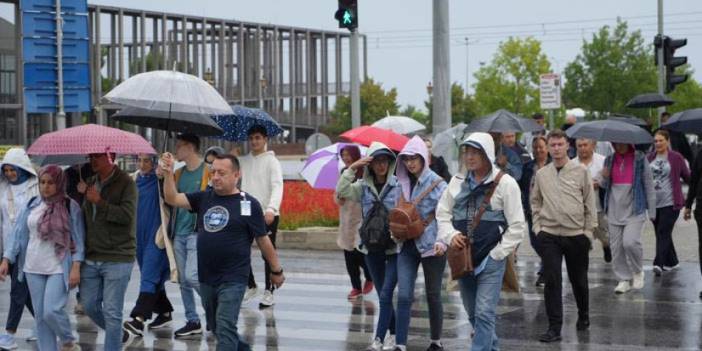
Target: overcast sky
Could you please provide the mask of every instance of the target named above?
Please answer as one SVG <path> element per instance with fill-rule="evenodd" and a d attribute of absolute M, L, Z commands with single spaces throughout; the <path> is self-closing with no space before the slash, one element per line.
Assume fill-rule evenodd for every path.
<path fill-rule="evenodd" d="M 500 42 L 511 36 L 533 36 L 543 42 L 543 49 L 555 70 L 562 70 L 579 52 L 583 38 L 589 39 L 594 31 L 607 24 L 614 25 L 618 16 L 627 21 L 632 29 L 641 29 L 645 38 L 651 43 L 656 31 L 656 0 L 542 0 L 535 1 L 507 0 L 475 1 L 451 0 L 450 5 L 451 51 L 451 80 L 464 84 L 466 80 L 466 51 L 465 38 L 469 37 L 468 54 L 468 66 L 471 84 L 475 82 L 472 75 L 480 66 L 480 62 L 489 62 Z M 368 36 L 368 74 L 387 87 L 397 87 L 400 104 L 422 106 L 427 93 L 426 87 L 432 76 L 431 30 L 432 22 L 432 0 L 359 0 L 359 30 Z M 337 6 L 336 0 L 147 0 L 91 0 L 89 3 L 230 19 L 333 30 L 337 30 L 337 22 L 332 18 Z M 679 55 L 686 55 L 696 72 L 695 78 L 702 81 L 702 0 L 666 0 L 664 5 L 666 35 L 688 38 L 688 45 L 679 51 Z"/>

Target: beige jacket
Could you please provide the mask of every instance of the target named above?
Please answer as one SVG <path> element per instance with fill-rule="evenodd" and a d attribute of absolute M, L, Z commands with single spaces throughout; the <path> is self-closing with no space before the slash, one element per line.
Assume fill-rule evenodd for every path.
<path fill-rule="evenodd" d="M 362 211 L 361 204 L 358 202 L 349 200 L 341 199 L 335 194 L 334 199 L 337 204 L 340 208 L 339 219 L 339 234 L 337 240 L 337 245 L 342 249 L 348 251 L 353 251 L 360 244 L 359 231 L 362 221 Z"/>
<path fill-rule="evenodd" d="M 596 197 L 589 172 L 575 160 L 571 160 L 558 172 L 553 163 L 548 164 L 537 172 L 530 200 L 533 217 L 533 230 L 536 234 L 542 231 L 559 236 L 573 236 L 584 234 L 592 240 L 592 232 L 597 226 L 597 218 Z"/>

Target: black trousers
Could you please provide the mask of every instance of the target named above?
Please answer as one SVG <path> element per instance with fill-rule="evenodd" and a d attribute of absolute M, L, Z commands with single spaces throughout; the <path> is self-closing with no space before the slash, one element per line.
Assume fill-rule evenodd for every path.
<path fill-rule="evenodd" d="M 664 267 L 662 266 L 672 267 L 678 264 L 679 262 L 672 238 L 672 233 L 676 222 L 680 214 L 680 210 L 673 210 L 672 206 L 660 208 L 656 209 L 656 220 L 653 221 L 656 237 L 656 255 L 653 264 L 655 266 Z"/>
<path fill-rule="evenodd" d="M 587 275 L 589 262 L 588 253 L 591 247 L 590 240 L 583 234 L 575 236 L 559 236 L 540 231 L 537 237 L 541 251 L 543 266 L 542 276 L 545 282 L 544 295 L 546 311 L 549 322 L 549 329 L 560 334 L 563 321 L 562 288 L 562 277 L 561 270 L 563 258 L 565 258 L 567 271 L 577 305 L 579 317 L 587 317 L 589 313 L 589 292 Z"/>
<path fill-rule="evenodd" d="M 364 276 L 366 281 L 372 281 L 370 273 L 365 262 L 364 254 L 359 251 L 355 249 L 352 251 L 343 250 L 347 272 L 351 281 L 352 287 L 359 290 L 363 287 L 362 286 L 360 275 L 360 271 L 363 270 Z"/>
<path fill-rule="evenodd" d="M 34 312 L 26 277 L 21 281 L 18 280 L 19 272 L 19 267 L 17 263 L 9 265 L 9 269 L 11 281 L 10 292 L 10 303 L 6 326 L 6 331 L 16 332 L 22 316 L 25 305 L 32 316 L 34 316 Z"/>
<path fill-rule="evenodd" d="M 274 249 L 276 246 L 276 239 L 277 231 L 279 223 L 279 216 L 275 216 L 274 221 L 269 225 L 267 225 L 267 230 L 269 234 L 269 238 L 272 242 Z M 265 286 L 266 290 L 273 291 L 274 287 L 271 282 L 270 278 L 271 274 L 271 269 L 270 264 L 266 261 L 264 256 L 265 268 Z M 248 288 L 253 288 L 257 286 L 253 272 L 252 267 L 250 267 L 250 272 L 248 284 Z"/>
<path fill-rule="evenodd" d="M 694 217 L 697 224 L 698 234 L 698 244 L 699 256 L 698 256 L 700 267 L 700 271 L 702 275 L 702 208 L 698 205 L 694 212 Z"/>
<path fill-rule="evenodd" d="M 140 317 L 145 321 L 150 320 L 154 312 L 159 315 L 172 312 L 173 308 L 166 294 L 166 290 L 164 289 L 154 293 L 140 292 L 135 305 L 130 314 L 132 318 Z"/>

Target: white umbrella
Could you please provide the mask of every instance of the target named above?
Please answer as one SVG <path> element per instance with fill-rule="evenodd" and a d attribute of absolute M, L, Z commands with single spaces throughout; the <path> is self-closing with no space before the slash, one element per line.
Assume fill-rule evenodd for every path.
<path fill-rule="evenodd" d="M 459 169 L 459 146 L 467 136 L 469 133 L 465 132 L 467 125 L 464 123 L 459 123 L 453 127 L 436 134 L 433 138 L 432 143 L 432 154 L 443 157 L 449 167 L 449 172 L 453 174 L 457 173 Z"/>
<path fill-rule="evenodd" d="M 401 116 L 388 116 L 379 120 L 372 124 L 372 126 L 383 129 L 391 130 L 396 133 L 405 135 L 419 132 L 425 130 L 426 128 L 423 124 L 409 117 Z"/>
<path fill-rule="evenodd" d="M 227 101 L 209 84 L 196 76 L 175 71 L 151 71 L 138 74 L 131 77 L 118 85 L 105 95 L 105 99 L 118 104 L 150 110 L 209 115 L 227 115 L 233 112 Z"/>

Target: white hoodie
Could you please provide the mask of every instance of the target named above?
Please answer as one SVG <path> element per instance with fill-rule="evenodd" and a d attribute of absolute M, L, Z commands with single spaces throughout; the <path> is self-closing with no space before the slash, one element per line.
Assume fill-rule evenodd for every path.
<path fill-rule="evenodd" d="M 24 209 L 31 198 L 38 195 L 38 183 L 36 170 L 33 167 L 29 158 L 24 150 L 20 148 L 13 148 L 8 150 L 0 166 L 7 164 L 23 169 L 33 175 L 30 179 L 19 185 L 14 185 L 10 184 L 0 170 L 0 232 L 2 235 L 0 242 L 0 252 L 3 252 L 3 245 L 8 239 L 11 234 L 17 218 L 22 209 Z"/>
<path fill-rule="evenodd" d="M 241 190 L 250 194 L 259 201 L 264 212 L 269 211 L 278 217 L 283 195 L 283 181 L 282 168 L 273 151 L 267 151 L 255 156 L 250 153 L 239 158 L 241 173 Z"/>
<path fill-rule="evenodd" d="M 491 250 L 490 255 L 494 260 L 502 260 L 512 252 L 522 240 L 525 235 L 527 228 L 522 205 L 521 192 L 517 183 L 512 177 L 504 173 L 490 201 L 491 210 L 502 210 L 507 223 L 507 227 L 500 242 Z M 456 196 L 460 193 L 462 184 L 466 179 L 466 174 L 456 174 L 452 178 L 446 190 L 439 201 L 436 213 L 436 217 L 438 224 L 438 239 L 449 246 L 451 241 L 459 232 L 452 225 L 452 214 Z M 500 170 L 494 165 L 495 157 L 495 149 L 492 137 L 486 133 L 472 133 L 464 142 L 472 141 L 481 145 L 493 166 L 485 182 L 492 182 Z"/>

